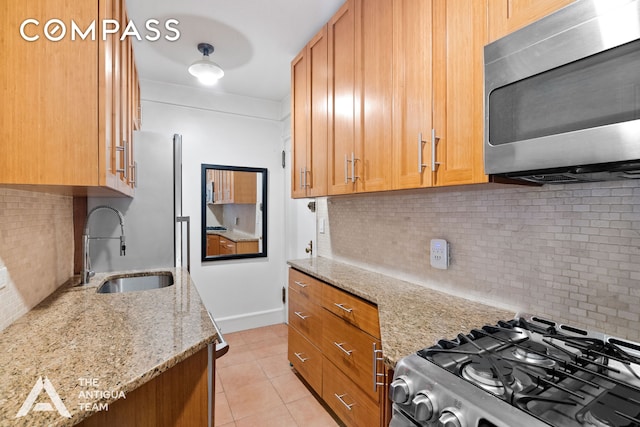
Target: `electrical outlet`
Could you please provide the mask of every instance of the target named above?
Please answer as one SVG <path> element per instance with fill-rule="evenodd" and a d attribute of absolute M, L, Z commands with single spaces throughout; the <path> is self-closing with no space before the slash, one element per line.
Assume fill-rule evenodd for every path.
<path fill-rule="evenodd" d="M 234 222 L 235 225 L 239 225 L 239 217 L 235 217 Z"/>
<path fill-rule="evenodd" d="M 324 218 L 320 218 L 318 224 L 318 229 L 319 233 L 324 234 L 325 232 L 325 220 Z"/>
<path fill-rule="evenodd" d="M 6 287 L 8 279 L 8 274 L 7 269 L 5 266 L 1 266 L 3 267 L 0 267 L 0 290 Z"/>
<path fill-rule="evenodd" d="M 447 269 L 449 264 L 449 245 L 447 241 L 443 239 L 432 239 L 430 246 L 430 263 L 432 267 L 440 269 Z"/>

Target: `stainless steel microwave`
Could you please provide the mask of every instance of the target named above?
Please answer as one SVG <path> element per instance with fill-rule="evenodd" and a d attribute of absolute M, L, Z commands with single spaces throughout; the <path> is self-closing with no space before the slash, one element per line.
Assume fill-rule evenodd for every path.
<path fill-rule="evenodd" d="M 484 139 L 485 173 L 544 183 L 640 178 L 640 0 L 579 0 L 574 3 L 528 26 L 487 45 L 484 50 L 485 92 L 485 135 Z"/>

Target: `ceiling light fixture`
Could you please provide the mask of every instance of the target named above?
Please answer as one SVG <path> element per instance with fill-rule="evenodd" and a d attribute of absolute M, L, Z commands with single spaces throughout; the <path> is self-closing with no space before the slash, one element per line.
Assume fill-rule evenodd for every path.
<path fill-rule="evenodd" d="M 214 52 L 214 48 L 211 44 L 205 43 L 199 43 L 197 47 L 199 52 L 203 53 L 203 58 L 195 62 L 189 66 L 188 70 L 190 74 L 198 78 L 200 83 L 207 86 L 213 86 L 218 80 L 224 76 L 224 72 L 220 66 L 215 63 L 209 58 L 209 54 Z"/>

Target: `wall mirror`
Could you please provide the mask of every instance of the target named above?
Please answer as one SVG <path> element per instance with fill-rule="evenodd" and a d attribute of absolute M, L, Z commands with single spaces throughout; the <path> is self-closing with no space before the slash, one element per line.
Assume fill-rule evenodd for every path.
<path fill-rule="evenodd" d="M 210 261 L 262 257 L 267 257 L 267 169 L 209 164 L 201 164 L 202 222 L 201 231 L 202 253 L 202 261 Z"/>

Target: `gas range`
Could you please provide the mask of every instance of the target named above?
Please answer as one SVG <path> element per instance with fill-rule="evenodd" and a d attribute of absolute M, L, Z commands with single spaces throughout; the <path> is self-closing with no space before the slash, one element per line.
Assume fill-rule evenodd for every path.
<path fill-rule="evenodd" d="M 445 427 L 572 427 L 576 426 L 599 427 L 640 427 L 640 344 L 627 341 L 596 332 L 587 331 L 527 314 L 518 314 L 514 319 L 476 329 L 465 335 L 461 334 L 453 340 L 441 340 L 435 345 L 399 360 L 390 389 L 390 397 L 393 402 L 393 414 L 390 427 L 440 426 Z"/>

